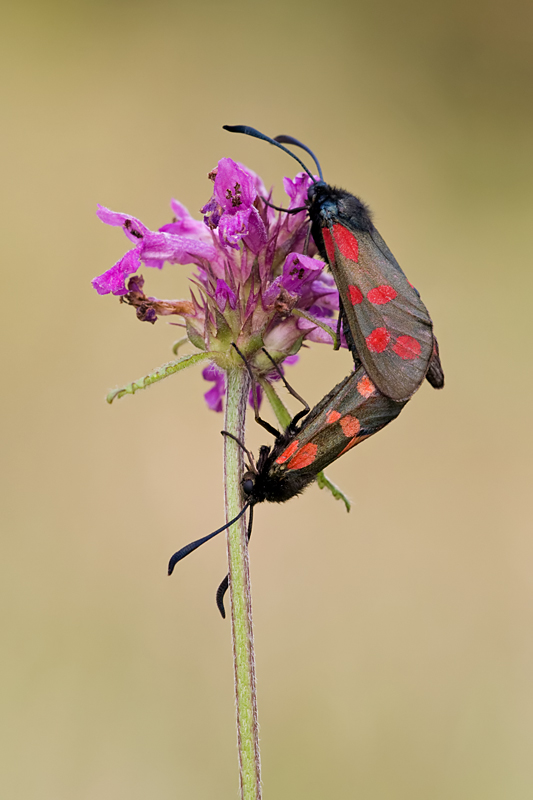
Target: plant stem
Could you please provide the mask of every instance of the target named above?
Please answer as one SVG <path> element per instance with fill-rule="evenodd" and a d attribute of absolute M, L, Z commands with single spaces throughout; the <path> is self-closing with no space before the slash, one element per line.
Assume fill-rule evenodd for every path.
<path fill-rule="evenodd" d="M 241 796 L 242 800 L 261 800 L 260 761 L 253 633 L 251 593 L 245 519 L 243 517 L 228 530 L 229 579 L 236 697 L 237 725 Z M 225 430 L 244 442 L 246 405 L 249 388 L 249 380 L 246 370 L 239 368 L 227 370 L 227 384 Z M 227 520 L 236 516 L 242 506 L 241 482 L 244 464 L 243 451 L 235 441 L 226 436 L 224 440 L 224 472 L 226 515 Z"/>

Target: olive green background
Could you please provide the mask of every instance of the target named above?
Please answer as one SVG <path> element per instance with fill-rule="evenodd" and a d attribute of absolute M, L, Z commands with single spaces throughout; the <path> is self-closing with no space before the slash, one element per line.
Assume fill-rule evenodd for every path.
<path fill-rule="evenodd" d="M 11 800 L 224 800 L 238 797 L 230 628 L 215 609 L 214 592 L 226 569 L 223 536 L 196 553 L 167 580 L 166 561 L 175 549 L 223 523 L 221 416 L 207 410 L 201 395 L 207 388 L 198 367 L 108 407 L 104 394 L 167 361 L 180 329 L 142 323 L 113 297 L 97 297 L 89 280 L 111 266 L 129 246 L 121 231 L 104 226 L 95 217 L 96 202 L 137 216 L 153 229 L 169 220 L 172 195 L 196 212 L 212 193 L 206 174 L 225 155 L 241 161 L 277 187 L 297 166 L 268 145 L 222 132 L 222 124 L 249 123 L 272 135 L 290 132 L 318 152 L 326 179 L 360 195 L 373 207 L 378 227 L 432 312 L 448 383 L 441 393 L 425 384 L 392 427 L 335 463 L 329 473 L 355 501 L 351 515 L 316 486 L 283 507 L 258 507 L 251 552 L 265 800 L 525 800 L 533 795 L 533 544 L 531 534 L 531 427 L 532 11 L 529 3 L 328 2 L 133 2 L 22 3 L 2 13 L 2 225 L 4 353 L 2 373 L 3 530 L 0 585 L 1 639 L 1 794 Z M 288 374 L 298 390 L 313 404 L 351 368 L 349 356 L 315 345 Z M 161 273 L 144 268 L 148 292 L 161 297 L 186 297 L 190 268 L 167 265 Z M 249 439 L 254 449 L 269 438 L 251 425 Z"/>

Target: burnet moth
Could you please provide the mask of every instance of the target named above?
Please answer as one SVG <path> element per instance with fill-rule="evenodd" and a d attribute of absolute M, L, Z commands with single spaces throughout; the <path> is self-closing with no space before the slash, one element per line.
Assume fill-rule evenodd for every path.
<path fill-rule="evenodd" d="M 179 561 L 234 523 L 249 509 L 248 539 L 251 534 L 253 506 L 264 501 L 282 503 L 298 495 L 315 480 L 319 472 L 356 445 L 378 432 L 399 415 L 407 401 L 397 402 L 380 393 L 361 365 L 336 386 L 312 410 L 280 375 L 288 391 L 305 405 L 304 409 L 296 414 L 284 432 L 280 433 L 258 415 L 257 406 L 255 410 L 256 421 L 276 437 L 274 444 L 261 446 L 257 462 L 242 443 L 238 442 L 247 455 L 248 467 L 242 479 L 242 491 L 245 504 L 237 516 L 225 525 L 212 533 L 187 545 L 174 554 L 170 560 L 168 570 L 170 576 Z M 221 583 L 217 592 L 217 605 L 224 618 L 223 598 L 228 585 L 227 576 Z M 245 362 L 251 375 L 250 366 Z"/>
<path fill-rule="evenodd" d="M 417 290 L 410 284 L 392 253 L 373 224 L 368 207 L 358 198 L 345 190 L 333 187 L 324 181 L 319 161 L 308 147 L 292 137 L 283 135 L 271 138 L 248 126 L 223 126 L 226 130 L 262 139 L 285 151 L 300 164 L 313 181 L 309 189 L 306 206 L 285 211 L 292 214 L 307 208 L 311 223 L 311 233 L 322 258 L 330 267 L 338 288 L 340 299 L 339 324 L 341 319 L 346 340 L 354 358 L 356 368 L 362 363 L 370 378 L 381 393 L 400 403 L 410 398 L 426 377 L 434 388 L 443 388 L 444 377 L 431 318 Z M 320 176 L 318 182 L 306 166 L 284 143 L 302 148 L 313 158 Z"/>

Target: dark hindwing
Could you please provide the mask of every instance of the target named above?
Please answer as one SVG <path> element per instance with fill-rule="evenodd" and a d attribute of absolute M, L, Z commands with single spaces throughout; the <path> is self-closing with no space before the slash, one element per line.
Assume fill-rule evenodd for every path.
<path fill-rule="evenodd" d="M 344 453 L 381 429 L 398 416 L 407 401 L 395 402 L 378 391 L 361 367 L 345 379 L 314 408 L 295 434 L 276 445 L 268 467 L 268 482 L 277 487 L 286 484 L 288 489 L 313 480 L 316 475 Z"/>
<path fill-rule="evenodd" d="M 355 230 L 342 218 L 332 220 L 331 227 L 322 228 L 325 248 L 342 300 L 344 320 L 348 327 L 357 354 L 377 388 L 388 397 L 397 401 L 407 400 L 417 390 L 425 378 L 433 351 L 434 341 L 431 318 L 417 291 L 411 286 L 394 257 L 375 228 L 370 231 Z"/>

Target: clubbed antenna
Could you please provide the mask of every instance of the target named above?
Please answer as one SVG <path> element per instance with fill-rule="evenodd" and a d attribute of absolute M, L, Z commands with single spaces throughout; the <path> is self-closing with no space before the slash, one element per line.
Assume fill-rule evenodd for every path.
<path fill-rule="evenodd" d="M 318 170 L 321 182 L 323 180 L 323 176 L 320 164 L 317 158 L 311 149 L 301 142 L 293 137 L 286 135 L 280 135 L 275 137 L 274 136 L 274 140 L 279 143 L 291 144 L 295 146 L 299 147 L 307 152 L 313 159 Z"/>
<path fill-rule="evenodd" d="M 240 519 L 250 505 L 249 501 L 241 510 L 238 515 L 231 520 L 226 524 L 210 534 L 183 547 L 170 558 L 168 570 L 169 577 L 172 573 L 176 564 L 192 552 L 215 536 L 225 530 Z"/>
<path fill-rule="evenodd" d="M 255 129 L 249 126 L 243 125 L 229 126 L 225 124 L 222 128 L 230 132 L 240 133 L 266 141 L 284 151 L 297 161 L 309 176 L 314 183 L 316 183 L 314 176 L 302 161 L 292 152 L 277 140 L 269 137 Z M 316 159 L 309 149 L 290 137 L 283 137 L 288 143 L 292 143 L 298 145 L 311 154 L 317 165 L 322 180 L 322 174 L 320 168 Z"/>

